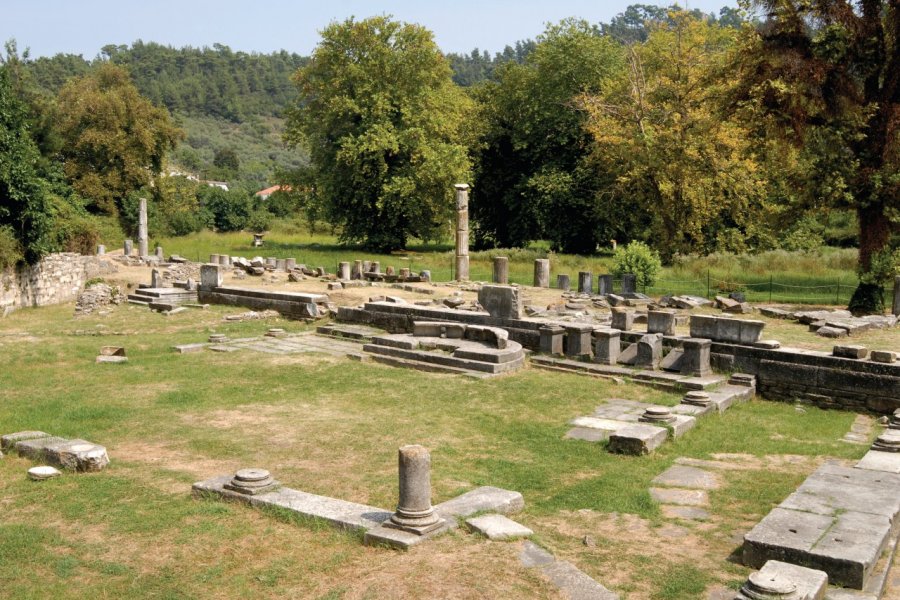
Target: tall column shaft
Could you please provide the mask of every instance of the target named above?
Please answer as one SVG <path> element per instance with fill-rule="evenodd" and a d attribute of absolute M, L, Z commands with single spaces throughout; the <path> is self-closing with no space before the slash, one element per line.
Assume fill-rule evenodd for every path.
<path fill-rule="evenodd" d="M 468 231 L 468 193 L 470 188 L 468 184 L 461 183 L 455 185 L 456 195 L 456 208 L 457 216 L 455 240 L 456 239 L 455 271 L 456 281 L 465 281 L 469 280 L 469 254 Z"/>
<path fill-rule="evenodd" d="M 147 200 L 144 198 L 140 198 L 139 203 L 138 244 L 139 254 L 140 258 L 147 257 L 149 253 L 148 246 L 148 227 L 147 204 Z"/>

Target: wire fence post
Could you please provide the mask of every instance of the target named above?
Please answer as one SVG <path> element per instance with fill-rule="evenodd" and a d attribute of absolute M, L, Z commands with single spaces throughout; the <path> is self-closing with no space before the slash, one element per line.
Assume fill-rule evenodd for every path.
<path fill-rule="evenodd" d="M 835 303 L 836 305 L 840 304 L 840 278 L 837 283 L 836 290 Z"/>
<path fill-rule="evenodd" d="M 710 271 L 708 268 L 707 275 L 707 292 L 706 296 L 708 300 L 711 296 L 710 293 L 711 289 L 710 282 Z"/>
<path fill-rule="evenodd" d="M 773 295 L 773 276 L 774 275 L 770 274 L 769 296 L 769 301 L 770 305 L 772 303 Z"/>

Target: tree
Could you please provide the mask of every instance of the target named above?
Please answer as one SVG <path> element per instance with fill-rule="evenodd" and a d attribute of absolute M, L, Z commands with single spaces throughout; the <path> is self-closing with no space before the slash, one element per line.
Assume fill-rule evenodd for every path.
<path fill-rule="evenodd" d="M 765 118 L 759 123 L 766 133 L 800 149 L 809 169 L 800 187 L 806 206 L 850 208 L 857 212 L 860 232 L 858 268 L 860 283 L 849 305 L 855 313 L 882 311 L 882 285 L 888 274 L 898 268 L 893 257 L 900 218 L 900 143 L 900 4 L 895 0 L 876 0 L 813 2 L 797 0 L 768 0 L 755 3 L 764 9 L 766 19 L 758 28 L 747 31 L 740 63 L 742 86 L 735 95 L 736 101 L 754 105 Z"/>
<path fill-rule="evenodd" d="M 156 107 L 140 95 L 124 69 L 111 64 L 105 64 L 89 75 L 72 80 L 63 87 L 57 99 L 57 128 L 62 144 L 60 153 L 64 160 L 65 173 L 75 190 L 90 201 L 96 210 L 110 214 L 118 214 L 117 204 L 131 191 L 148 185 L 161 170 L 164 157 L 183 135 L 172 122 L 166 109 Z"/>
<path fill-rule="evenodd" d="M 16 97 L 8 71 L 8 66 L 0 66 L 0 239 L 0 246 L 6 247 L 6 254 L 16 252 L 10 239 L 10 232 L 23 252 L 24 258 L 29 262 L 35 262 L 44 254 L 52 249 L 49 237 L 52 223 L 46 196 L 45 183 L 38 174 L 37 167 L 40 156 L 36 145 L 29 135 L 27 107 Z M 11 256 L 0 256 L 0 263 L 9 264 Z"/>
<path fill-rule="evenodd" d="M 597 198 L 607 184 L 603 167 L 589 163 L 591 139 L 585 128 L 586 116 L 576 102 L 582 93 L 599 93 L 604 80 L 622 66 L 620 46 L 584 21 L 567 20 L 549 26 L 523 64 L 510 63 L 498 70 L 496 83 L 486 84 L 477 94 L 483 128 L 477 158 L 475 183 L 472 195 L 472 213 L 476 245 L 483 247 L 498 246 L 507 247 L 524 246 L 529 240 L 548 237 L 556 248 L 567 252 L 592 253 L 600 240 L 608 240 L 614 233 L 608 227 L 614 220 L 606 218 L 605 204 Z"/>
<path fill-rule="evenodd" d="M 300 100 L 288 116 L 286 139 L 289 144 L 308 147 L 314 172 L 314 189 L 330 223 L 341 226 L 341 239 L 381 250 L 403 248 L 410 236 L 433 240 L 446 228 L 452 212 L 453 184 L 467 179 L 469 164 L 464 138 L 466 118 L 470 104 L 463 92 L 452 83 L 449 65 L 433 41 L 432 34 L 420 26 L 396 22 L 385 16 L 358 21 L 352 19 L 326 27 L 308 65 L 295 74 Z"/>
<path fill-rule="evenodd" d="M 240 162 L 236 152 L 232 147 L 216 149 L 214 155 L 213 163 L 215 167 L 222 169 L 233 174 L 238 172 L 240 166 Z"/>
<path fill-rule="evenodd" d="M 723 75 L 722 68 L 736 37 L 732 29 L 719 27 L 684 11 L 671 11 L 666 21 L 655 25 L 645 43 L 628 47 L 629 67 L 614 81 L 610 81 L 605 94 L 583 98 L 589 117 L 588 128 L 594 136 L 597 161 L 617 166 L 618 171 L 611 201 L 642 211 L 650 220 L 649 238 L 665 259 L 670 260 L 677 253 L 708 252 L 718 248 L 743 250 L 727 246 L 751 236 L 762 209 L 765 185 L 742 127 L 719 112 L 720 97 L 734 82 Z"/>

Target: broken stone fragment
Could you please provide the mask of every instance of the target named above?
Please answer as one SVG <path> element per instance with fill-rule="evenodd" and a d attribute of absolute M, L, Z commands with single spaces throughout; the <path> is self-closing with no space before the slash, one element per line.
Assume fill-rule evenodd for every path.
<path fill-rule="evenodd" d="M 38 466 L 29 469 L 27 473 L 29 478 L 34 481 L 42 481 L 60 476 L 61 472 L 57 469 L 51 466 Z"/>

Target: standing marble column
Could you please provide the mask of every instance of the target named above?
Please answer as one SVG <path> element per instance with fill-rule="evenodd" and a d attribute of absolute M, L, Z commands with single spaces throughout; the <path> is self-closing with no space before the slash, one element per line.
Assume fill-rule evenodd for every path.
<path fill-rule="evenodd" d="M 534 262 L 534 287 L 548 288 L 550 279 L 550 259 L 536 259 Z"/>
<path fill-rule="evenodd" d="M 431 464 L 430 452 L 421 445 L 407 445 L 400 448 L 398 454 L 399 480 L 399 501 L 396 511 L 384 525 L 420 535 L 433 531 L 443 525 L 444 521 L 435 511 L 431 504 L 430 468 Z"/>
<path fill-rule="evenodd" d="M 508 284 L 508 257 L 493 257 L 493 282 L 499 284 L 505 285 Z"/>
<path fill-rule="evenodd" d="M 144 198 L 139 198 L 139 205 L 138 242 L 139 257 L 143 258 L 147 257 L 149 252 L 148 247 L 148 227 L 147 204 L 147 200 Z"/>
<path fill-rule="evenodd" d="M 456 231 L 456 245 L 455 268 L 457 281 L 465 281 L 469 280 L 469 276 L 468 209 L 468 192 L 470 188 L 468 184 L 455 184 L 456 196 L 457 224 Z"/>

